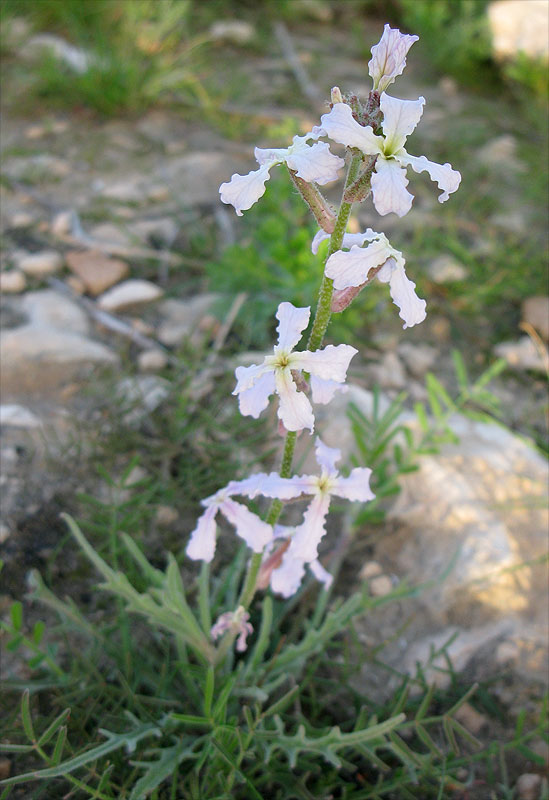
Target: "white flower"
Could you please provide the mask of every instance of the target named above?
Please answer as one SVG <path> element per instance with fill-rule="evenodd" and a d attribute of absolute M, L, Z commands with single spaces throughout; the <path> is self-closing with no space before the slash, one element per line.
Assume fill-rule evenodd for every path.
<path fill-rule="evenodd" d="M 253 632 L 253 626 L 249 623 L 250 615 L 245 610 L 243 606 L 239 606 L 235 612 L 226 612 L 221 615 L 211 629 L 210 634 L 214 641 L 228 631 L 232 631 L 239 634 L 236 645 L 237 652 L 244 652 L 247 648 L 247 636 Z"/>
<path fill-rule="evenodd" d="M 245 493 L 238 481 L 233 481 L 213 495 L 201 501 L 206 510 L 198 520 L 186 549 L 186 553 L 191 559 L 209 562 L 213 559 L 215 551 L 217 526 L 215 519 L 218 512 L 222 513 L 225 517 L 235 528 L 237 533 L 254 552 L 262 552 L 265 546 L 271 541 L 273 533 L 271 526 L 261 520 L 245 506 L 233 500 L 232 495 Z M 247 482 L 243 480 L 242 485 L 246 488 Z"/>
<path fill-rule="evenodd" d="M 233 174 L 230 181 L 222 184 L 219 191 L 222 202 L 233 205 L 239 216 L 261 198 L 265 191 L 265 183 L 269 179 L 271 167 L 285 162 L 289 168 L 295 171 L 298 177 L 308 182 L 314 182 L 323 185 L 337 179 L 339 170 L 344 164 L 344 160 L 332 154 L 327 143 L 316 141 L 325 134 L 322 128 L 317 126 L 303 136 L 294 136 L 292 145 L 285 149 L 265 149 L 255 148 L 254 155 L 261 168 L 245 175 Z M 315 140 L 313 146 L 307 143 L 310 138 Z"/>
<path fill-rule="evenodd" d="M 312 499 L 304 514 L 303 521 L 296 529 L 283 560 L 293 580 L 297 580 L 298 567 L 292 568 L 291 563 L 292 558 L 307 564 L 316 561 L 318 545 L 325 532 L 325 519 L 329 509 L 331 496 L 334 495 L 354 501 L 371 501 L 374 497 L 369 485 L 371 470 L 367 468 L 354 468 L 347 478 L 340 476 L 335 466 L 336 462 L 341 458 L 341 452 L 337 449 L 329 448 L 317 437 L 315 450 L 317 461 L 321 468 L 321 476 L 313 475 L 295 476 L 291 478 L 282 478 L 276 473 L 261 476 L 257 491 L 266 496 L 282 499 L 289 499 L 305 495 L 312 495 Z"/>
<path fill-rule="evenodd" d="M 407 138 L 415 128 L 421 117 L 425 100 L 421 97 L 415 101 L 400 100 L 383 93 L 380 100 L 380 108 L 383 113 L 382 136 L 374 134 L 371 126 L 362 127 L 353 117 L 351 108 L 343 103 L 336 103 L 330 112 L 321 118 L 323 128 L 334 141 L 359 149 L 367 155 L 378 155 L 371 181 L 374 205 L 379 214 L 384 215 L 393 212 L 402 217 L 411 209 L 413 197 L 407 190 L 406 166 L 410 166 L 417 172 L 427 171 L 442 191 L 438 199 L 441 203 L 449 199 L 449 194 L 456 191 L 461 181 L 461 174 L 453 169 L 449 163 L 442 165 L 430 161 L 424 156 L 417 157 L 409 155 L 404 147 Z"/>
<path fill-rule="evenodd" d="M 283 554 L 279 563 L 274 568 L 270 567 L 270 584 L 272 591 L 286 598 L 293 595 L 299 588 L 305 574 L 305 566 L 307 562 L 302 558 L 296 557 L 290 540 L 290 546 Z M 316 559 L 308 564 L 308 565 L 315 578 L 324 585 L 327 590 L 333 582 L 333 577 Z M 291 537 L 294 529 L 285 526 L 275 525 L 273 545 L 277 539 Z"/>
<path fill-rule="evenodd" d="M 350 287 L 361 287 L 368 279 L 368 274 L 372 268 L 382 265 L 376 276 L 382 283 L 389 283 L 389 289 L 393 301 L 400 309 L 399 315 L 404 322 L 404 328 L 411 327 L 422 322 L 426 316 L 426 302 L 415 294 L 415 283 L 408 279 L 405 270 L 405 260 L 401 252 L 392 247 L 384 234 L 367 229 L 364 233 L 344 235 L 342 246 L 351 249 L 347 252 L 340 250 L 331 255 L 326 262 L 325 275 L 333 280 L 336 291 L 344 290 Z M 312 249 L 315 253 L 321 241 L 329 237 L 320 230 L 313 239 Z M 368 247 L 363 247 L 365 242 L 369 242 Z"/>
<path fill-rule="evenodd" d="M 312 398 L 315 403 L 326 403 L 331 400 L 336 390 L 342 388 L 351 358 L 358 352 L 354 347 L 343 344 L 337 346 L 329 345 L 320 351 L 292 352 L 308 324 L 310 315 L 310 307 L 297 308 L 287 301 L 279 305 L 276 316 L 279 321 L 277 328 L 279 336 L 278 343 L 274 348 L 274 355 L 266 356 L 262 364 L 236 368 L 235 375 L 238 382 L 232 394 L 239 395 L 239 407 L 242 414 L 257 418 L 267 406 L 271 395 L 275 392 L 279 397 L 278 416 L 288 431 L 297 431 L 307 428 L 312 432 L 314 425 L 314 417 L 311 404 L 307 396 L 297 388 L 292 371 L 304 371 L 310 374 L 310 379 Z"/>
<path fill-rule="evenodd" d="M 373 90 L 380 93 L 385 92 L 387 88 L 403 71 L 406 65 L 406 56 L 413 43 L 418 40 L 419 36 L 401 34 L 398 29 L 391 29 L 387 23 L 379 43 L 371 48 L 372 58 L 368 64 L 369 73 L 373 80 Z"/>

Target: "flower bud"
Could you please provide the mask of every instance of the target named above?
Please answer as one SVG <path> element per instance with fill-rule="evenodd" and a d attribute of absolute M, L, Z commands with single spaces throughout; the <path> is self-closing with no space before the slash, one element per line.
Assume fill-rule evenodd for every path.
<path fill-rule="evenodd" d="M 346 309 L 366 284 L 366 282 L 358 286 L 352 286 L 339 290 L 334 290 L 331 303 L 331 313 L 339 313 Z"/>
<path fill-rule="evenodd" d="M 331 103 L 334 104 L 341 103 L 343 102 L 343 98 L 340 90 L 338 86 L 331 88 Z"/>

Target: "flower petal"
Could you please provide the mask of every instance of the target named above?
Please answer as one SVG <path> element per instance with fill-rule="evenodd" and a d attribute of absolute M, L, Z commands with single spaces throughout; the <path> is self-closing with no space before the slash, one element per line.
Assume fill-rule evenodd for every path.
<path fill-rule="evenodd" d="M 272 371 L 273 367 L 268 364 L 265 360 L 262 364 L 258 365 L 253 364 L 247 367 L 241 366 L 237 367 L 235 371 L 235 376 L 237 380 L 236 386 L 232 393 L 234 395 L 251 388 L 264 373 Z"/>
<path fill-rule="evenodd" d="M 321 350 L 297 352 L 292 353 L 290 357 L 290 365 L 292 369 L 301 369 L 322 379 L 335 381 L 341 383 L 345 381 L 348 367 L 351 360 L 358 350 L 350 345 L 341 344 L 336 346 L 330 345 Z"/>
<path fill-rule="evenodd" d="M 325 533 L 325 518 L 328 512 L 330 503 L 330 494 L 317 494 L 312 500 L 304 514 L 303 521 L 296 529 L 292 542 L 291 549 L 297 558 L 303 559 L 307 562 L 314 561 L 317 557 L 318 545 Z"/>
<path fill-rule="evenodd" d="M 299 588 L 305 573 L 304 561 L 295 557 L 291 550 L 291 544 L 289 550 L 284 554 L 281 565 L 272 572 L 270 583 L 272 591 L 286 598 L 292 596 Z"/>
<path fill-rule="evenodd" d="M 275 498 L 285 500 L 298 497 L 305 492 L 310 487 L 297 477 L 291 478 L 283 478 L 278 473 L 272 472 L 268 474 L 260 473 L 254 475 L 242 482 L 244 485 L 242 493 L 251 498 L 255 497 L 260 494 L 266 497 Z"/>
<path fill-rule="evenodd" d="M 428 172 L 432 180 L 437 182 L 439 188 L 442 192 L 438 199 L 441 203 L 449 199 L 449 195 L 457 190 L 461 181 L 461 175 L 459 171 L 453 169 L 449 163 L 441 164 L 429 161 L 425 156 L 416 157 L 412 156 L 405 152 L 404 155 L 399 154 L 399 159 L 402 164 L 412 166 L 413 170 L 418 173 L 424 171 Z"/>
<path fill-rule="evenodd" d="M 379 43 L 371 48 L 372 58 L 368 63 L 369 73 L 373 80 L 373 89 L 383 93 L 396 77 L 402 73 L 406 65 L 406 56 L 413 43 L 418 40 L 419 36 L 402 34 L 398 29 L 391 29 L 387 23 Z"/>
<path fill-rule="evenodd" d="M 376 276 L 383 283 L 389 282 L 390 292 L 393 301 L 400 309 L 400 316 L 405 322 L 403 328 L 411 327 L 422 322 L 426 317 L 426 301 L 418 297 L 415 291 L 416 284 L 408 279 L 404 267 L 404 259 L 390 258 Z"/>
<path fill-rule="evenodd" d="M 276 314 L 276 318 L 280 321 L 277 327 L 278 339 L 278 343 L 274 351 L 281 350 L 286 352 L 290 352 L 300 340 L 302 335 L 303 330 L 307 327 L 310 316 L 310 307 L 296 308 L 291 302 L 283 302 L 279 304 Z"/>
<path fill-rule="evenodd" d="M 385 138 L 384 151 L 387 156 L 396 155 L 403 146 L 407 138 L 416 127 L 422 115 L 425 99 L 421 97 L 414 101 L 397 99 L 383 93 L 380 100 L 380 108 L 384 115 L 382 125 Z"/>
<path fill-rule="evenodd" d="M 394 159 L 387 159 L 379 157 L 376 162 L 375 170 L 371 179 L 374 206 L 381 216 L 393 212 L 400 217 L 404 216 L 411 208 L 413 197 L 407 190 L 408 180 L 406 176 L 406 170 L 402 168 L 399 162 Z"/>
<path fill-rule="evenodd" d="M 347 386 L 339 382 L 320 378 L 314 375 L 310 375 L 310 383 L 312 399 L 315 404 L 327 404 L 332 400 L 336 392 L 339 391 L 345 392 L 349 389 Z"/>
<path fill-rule="evenodd" d="M 239 396 L 239 408 L 242 415 L 249 415 L 256 419 L 268 405 L 270 396 L 275 392 L 275 379 L 274 372 L 271 370 L 260 376 L 251 387 L 245 390 L 238 392 Z M 232 393 L 238 393 L 236 389 Z"/>
<path fill-rule="evenodd" d="M 312 432 L 314 425 L 314 417 L 311 404 L 306 395 L 302 392 L 298 392 L 297 388 L 294 382 L 289 369 L 282 369 L 275 372 L 276 390 L 280 399 L 280 403 L 278 411 L 278 416 L 282 421 L 288 431 L 297 431 L 307 428 Z"/>
<path fill-rule="evenodd" d="M 272 527 L 262 520 L 245 506 L 231 499 L 226 499 L 219 508 L 228 521 L 235 527 L 237 535 L 239 535 L 254 552 L 260 553 L 273 537 Z"/>
<path fill-rule="evenodd" d="M 260 166 L 268 166 L 269 168 L 275 165 L 284 162 L 291 148 L 266 148 L 266 149 L 255 147 L 254 150 L 254 155 Z"/>
<path fill-rule="evenodd" d="M 372 155 L 383 153 L 384 139 L 374 134 L 371 126 L 365 127 L 361 126 L 353 117 L 351 108 L 346 103 L 336 103 L 330 112 L 321 117 L 321 122 L 329 137 L 335 141 L 347 146 L 359 148 L 363 153 Z"/>
<path fill-rule="evenodd" d="M 334 487 L 331 492 L 340 497 L 346 498 L 351 501 L 360 501 L 365 502 L 374 499 L 375 495 L 370 488 L 369 483 L 372 469 L 359 467 L 352 470 L 348 477 L 340 477 L 336 478 Z"/>
<path fill-rule="evenodd" d="M 318 436 L 315 445 L 315 454 L 317 462 L 322 469 L 324 471 L 329 474 L 335 474 L 337 471 L 335 465 L 341 458 L 341 451 L 336 448 L 329 448 Z"/>
<path fill-rule="evenodd" d="M 331 234 L 328 233 L 321 229 L 315 234 L 315 235 L 312 241 L 311 248 L 312 253 L 315 255 L 318 253 L 318 249 L 320 244 L 327 239 L 331 238 Z"/>
<path fill-rule="evenodd" d="M 273 162 L 271 162 L 244 176 L 234 173 L 229 182 L 221 184 L 219 191 L 222 202 L 233 205 L 238 216 L 242 216 L 242 212 L 249 209 L 258 200 L 262 197 L 265 191 L 265 183 L 270 178 L 269 169 Z"/>
<path fill-rule="evenodd" d="M 216 527 L 215 517 L 218 510 L 218 505 L 210 505 L 198 520 L 186 549 L 186 553 L 192 560 L 201 560 L 209 563 L 214 557 L 216 542 Z"/>
<path fill-rule="evenodd" d="M 308 182 L 315 182 L 322 185 L 338 179 L 339 171 L 344 165 L 344 160 L 330 152 L 329 145 L 324 142 L 317 142 L 312 145 L 296 145 L 290 149 L 286 162 L 289 168 L 296 171 L 297 176 Z"/>
<path fill-rule="evenodd" d="M 392 249 L 384 236 L 382 239 L 374 241 L 365 248 L 353 245 L 349 252 L 338 251 L 330 256 L 326 263 L 325 272 L 326 276 L 333 279 L 335 289 L 339 290 L 352 286 L 360 286 L 367 280 L 370 269 L 374 268 L 384 263 L 392 255 Z"/>
<path fill-rule="evenodd" d="M 333 582 L 333 577 L 321 564 L 317 559 L 309 563 L 309 567 L 314 576 L 319 582 L 323 583 L 326 590 L 330 588 Z"/>

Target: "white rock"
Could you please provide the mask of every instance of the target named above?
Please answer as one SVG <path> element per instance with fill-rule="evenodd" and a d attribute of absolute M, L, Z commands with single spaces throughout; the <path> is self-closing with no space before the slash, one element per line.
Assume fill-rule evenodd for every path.
<path fill-rule="evenodd" d="M 37 328 L 51 328 L 66 332 L 81 334 L 85 335 L 89 332 L 90 326 L 88 317 L 82 308 L 69 298 L 53 290 L 48 289 L 26 293 L 21 302 L 21 309 L 27 316 L 30 324 Z"/>
<path fill-rule="evenodd" d="M 142 372 L 156 372 L 165 368 L 168 362 L 168 357 L 161 349 L 150 349 L 140 353 L 137 360 L 139 370 Z"/>
<path fill-rule="evenodd" d="M 161 505 L 157 507 L 155 515 L 155 520 L 160 527 L 169 527 L 176 523 L 179 518 L 179 514 L 176 508 L 165 505 Z"/>
<path fill-rule="evenodd" d="M 524 773 L 518 777 L 516 785 L 518 800 L 537 800 L 540 796 L 542 781 L 541 776 L 535 773 Z"/>
<path fill-rule="evenodd" d="M 42 426 L 40 418 L 27 408 L 21 405 L 15 404 L 4 404 L 0 406 L 0 425 L 23 428 L 38 428 Z"/>
<path fill-rule="evenodd" d="M 147 280 L 134 279 L 130 279 L 119 284 L 101 295 L 98 299 L 98 306 L 104 310 L 117 312 L 156 301 L 163 295 L 163 291 L 158 286 Z"/>
<path fill-rule="evenodd" d="M 102 192 L 103 196 L 109 199 L 124 203 L 140 203 L 144 199 L 145 193 L 139 178 L 134 179 L 128 179 L 110 184 L 105 187 Z"/>
<path fill-rule="evenodd" d="M 521 370 L 531 370 L 544 373 L 548 371 L 549 367 L 549 357 L 546 348 L 538 347 L 530 337 L 525 336 L 516 341 L 502 342 L 495 346 L 494 351 L 495 355 L 506 360 L 510 367 Z"/>
<path fill-rule="evenodd" d="M 150 220 L 143 220 L 133 223 L 129 228 L 130 232 L 137 236 L 145 242 L 152 240 L 157 243 L 167 246 L 171 246 L 176 238 L 179 228 L 175 220 L 169 217 Z"/>
<path fill-rule="evenodd" d="M 25 228 L 31 226 L 35 222 L 35 218 L 31 214 L 24 212 L 20 212 L 12 216 L 10 220 L 10 227 L 15 228 Z"/>
<path fill-rule="evenodd" d="M 549 341 L 549 296 L 534 296 L 526 299 L 522 305 L 522 316 L 524 321 L 533 326 L 540 335 L 547 341 Z"/>
<path fill-rule="evenodd" d="M 56 236 L 65 236 L 71 233 L 73 229 L 75 219 L 77 216 L 73 210 L 67 210 L 57 213 L 54 217 L 51 224 L 51 231 Z"/>
<path fill-rule="evenodd" d="M 186 300 L 166 299 L 159 306 L 159 311 L 164 319 L 158 330 L 158 339 L 167 346 L 175 346 L 181 344 L 183 340 L 191 336 L 198 327 L 203 319 L 211 310 L 220 296 L 213 293 L 206 293 Z"/>
<path fill-rule="evenodd" d="M 545 57 L 549 56 L 549 18 L 546 0 L 498 0 L 489 4 L 487 11 L 489 23 L 492 34 L 492 44 L 495 56 L 502 59 L 518 55 L 522 52 L 534 58 Z"/>
<path fill-rule="evenodd" d="M 0 272 L 0 292 L 8 294 L 13 294 L 23 292 L 27 286 L 25 274 L 16 269 L 14 270 Z"/>
<path fill-rule="evenodd" d="M 368 365 L 368 372 L 374 382 L 384 389 L 401 389 L 405 387 L 407 383 L 407 377 L 403 365 L 398 356 L 395 352 L 386 352 L 378 362 L 379 363 Z"/>
<path fill-rule="evenodd" d="M 368 586 L 371 594 L 376 597 L 387 596 L 385 595 L 390 594 L 393 589 L 393 585 L 389 576 L 385 575 L 379 575 L 370 579 Z"/>
<path fill-rule="evenodd" d="M 460 707 L 454 717 L 471 733 L 476 736 L 488 722 L 487 717 L 479 712 L 469 703 L 465 702 Z"/>
<path fill-rule="evenodd" d="M 59 253 L 55 251 L 43 251 L 36 253 L 30 254 L 19 259 L 17 265 L 19 269 L 29 276 L 40 278 L 47 277 L 60 271 L 63 265 L 63 259 Z"/>
<path fill-rule="evenodd" d="M 422 378 L 425 374 L 434 364 L 438 356 L 438 352 L 435 348 L 428 345 L 416 344 L 409 342 L 403 342 L 398 349 L 398 353 L 401 358 L 412 375 L 417 378 Z"/>
<path fill-rule="evenodd" d="M 462 281 L 467 278 L 468 273 L 464 265 L 459 262 L 453 257 L 449 255 L 441 255 L 432 261 L 429 265 L 427 270 L 430 278 L 436 283 L 441 284 Z"/>
<path fill-rule="evenodd" d="M 360 572 L 359 577 L 363 580 L 367 580 L 373 577 L 380 575 L 383 571 L 381 566 L 378 562 L 374 561 L 370 561 L 365 563 Z"/>
<path fill-rule="evenodd" d="M 225 41 L 240 45 L 246 44 L 253 40 L 255 36 L 255 29 L 251 24 L 242 20 L 225 20 L 214 23 L 211 27 L 209 32 L 210 38 L 216 41 Z"/>

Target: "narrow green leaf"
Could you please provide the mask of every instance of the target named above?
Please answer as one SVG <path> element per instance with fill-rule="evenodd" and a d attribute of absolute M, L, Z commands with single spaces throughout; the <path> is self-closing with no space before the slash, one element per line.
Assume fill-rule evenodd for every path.
<path fill-rule="evenodd" d="M 24 730 L 30 742 L 35 742 L 36 739 L 33 727 L 30 709 L 30 694 L 28 689 L 23 692 L 21 703 L 21 713 Z"/>
<path fill-rule="evenodd" d="M 177 713 L 174 712 L 169 716 L 173 719 L 184 723 L 188 725 L 195 725 L 201 727 L 207 728 L 211 728 L 212 724 L 210 720 L 203 717 L 193 715 Z"/>
<path fill-rule="evenodd" d="M 53 766 L 57 766 L 60 762 L 62 757 L 65 744 L 67 736 L 67 726 L 62 726 L 59 730 L 58 736 L 55 745 L 51 758 Z"/>
<path fill-rule="evenodd" d="M 262 712 L 261 717 L 262 719 L 282 711 L 300 691 L 300 686 L 296 685 L 266 710 Z"/>
<path fill-rule="evenodd" d="M 228 677 L 225 684 L 222 689 L 213 710 L 213 718 L 219 723 L 224 717 L 228 700 L 237 678 L 236 674 Z"/>
<path fill-rule="evenodd" d="M 421 703 L 415 716 L 415 721 L 420 721 L 425 715 L 428 709 L 432 699 L 434 692 L 435 688 L 435 684 L 433 682 L 428 688 L 427 692 L 423 698 Z"/>
<path fill-rule="evenodd" d="M 265 800 L 247 777 L 240 769 L 232 757 L 227 751 L 222 744 L 212 737 L 212 744 L 215 746 L 222 756 L 232 768 L 242 781 L 247 785 L 251 792 L 253 797 L 259 800 Z"/>
<path fill-rule="evenodd" d="M 59 728 L 63 725 L 70 715 L 71 708 L 67 708 L 58 715 L 41 735 L 38 741 L 38 745 L 41 746 L 45 745 L 55 734 Z"/>
<path fill-rule="evenodd" d="M 433 754 L 435 754 L 438 758 L 442 758 L 443 754 L 439 747 L 435 743 L 424 727 L 418 722 L 416 722 L 415 727 L 416 732 L 418 736 Z"/>
<path fill-rule="evenodd" d="M 465 364 L 461 354 L 458 350 L 454 349 L 452 351 L 452 358 L 459 388 L 463 390 L 467 389 L 469 385 L 469 380 Z"/>
<path fill-rule="evenodd" d="M 450 718 L 451 725 L 455 731 L 457 733 L 463 738 L 475 747 L 478 748 L 482 747 L 482 743 L 460 723 L 454 718 Z"/>
<path fill-rule="evenodd" d="M 34 626 L 32 636 L 34 643 L 38 645 L 41 641 L 43 637 L 45 630 L 45 623 L 42 621 L 37 621 Z"/>
<path fill-rule="evenodd" d="M 206 673 L 206 678 L 204 692 L 204 716 L 210 719 L 214 692 L 215 678 L 214 666 L 209 666 Z"/>
<path fill-rule="evenodd" d="M 478 688 L 478 683 L 474 683 L 460 699 L 446 712 L 446 717 L 453 717 L 455 714 L 464 703 L 468 701 L 477 690 Z"/>
<path fill-rule="evenodd" d="M 20 631 L 22 628 L 23 616 L 22 603 L 19 601 L 15 601 L 11 607 L 11 617 L 13 629 L 16 631 Z"/>

